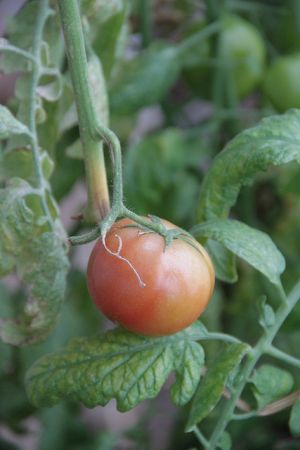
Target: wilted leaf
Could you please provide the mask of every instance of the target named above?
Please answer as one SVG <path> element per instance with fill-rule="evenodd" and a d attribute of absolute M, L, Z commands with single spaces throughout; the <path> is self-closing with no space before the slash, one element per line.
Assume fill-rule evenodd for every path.
<path fill-rule="evenodd" d="M 2 319 L 0 323 L 0 336 L 3 341 L 17 345 L 24 345 L 44 338 L 55 324 L 64 296 L 66 273 L 68 269 L 68 261 L 66 255 L 66 248 L 63 242 L 63 235 L 58 222 L 55 230 L 49 224 L 47 218 L 40 215 L 40 211 L 35 211 L 35 203 L 31 204 L 30 199 L 39 198 L 34 189 L 26 182 L 19 179 L 13 179 L 7 188 L 0 190 L 0 274 L 5 275 L 15 269 L 21 280 L 27 284 L 28 294 L 28 299 L 23 312 L 20 316 L 14 319 Z M 29 204 L 33 209 L 28 206 L 27 199 L 29 199 Z M 42 209 L 39 202 L 38 206 Z"/>
<path fill-rule="evenodd" d="M 267 169 L 271 166 L 287 163 L 294 160 L 300 162 L 300 110 L 293 109 L 284 114 L 265 118 L 257 125 L 242 132 L 234 138 L 216 158 L 207 175 L 203 184 L 198 211 L 198 217 L 200 221 L 218 218 L 227 218 L 230 209 L 235 203 L 241 187 L 252 183 L 256 174 Z"/>

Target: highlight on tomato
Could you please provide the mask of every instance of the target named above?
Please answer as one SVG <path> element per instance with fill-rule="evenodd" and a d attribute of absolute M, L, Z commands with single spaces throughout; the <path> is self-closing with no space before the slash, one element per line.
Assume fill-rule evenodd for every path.
<path fill-rule="evenodd" d="M 167 247 L 164 237 L 151 231 L 144 231 L 137 225 L 129 219 L 122 219 L 114 224 L 106 236 L 105 243 L 99 238 L 93 249 L 89 259 L 87 274 L 89 292 L 96 306 L 107 318 L 133 332 L 149 336 L 161 336 L 168 335 L 178 332 L 193 323 L 203 312 L 207 305 L 213 292 L 215 276 L 213 266 L 209 256 L 203 247 L 193 237 L 188 241 L 179 237 L 173 240 L 171 244 Z M 167 221 L 161 220 L 167 229 L 177 228 Z"/>

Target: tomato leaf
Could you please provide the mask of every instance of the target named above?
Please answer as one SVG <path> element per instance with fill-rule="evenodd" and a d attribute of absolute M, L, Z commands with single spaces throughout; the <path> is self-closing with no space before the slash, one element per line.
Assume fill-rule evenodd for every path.
<path fill-rule="evenodd" d="M 102 63 L 105 76 L 108 81 L 111 77 L 111 74 L 114 74 L 115 65 L 121 57 L 122 52 L 127 36 L 127 26 L 126 22 L 127 14 L 127 8 L 123 6 L 123 9 L 109 18 L 101 26 L 93 40 L 93 47 L 96 53 L 100 58 Z"/>
<path fill-rule="evenodd" d="M 212 260 L 215 271 L 216 277 L 220 280 L 230 283 L 233 283 L 237 281 L 238 277 L 236 269 L 236 260 L 235 255 L 218 242 L 214 240 L 208 239 L 205 246 Z"/>
<path fill-rule="evenodd" d="M 5 152 L 0 152 L 0 177 L 7 180 L 13 177 L 21 178 L 29 182 L 32 186 L 36 186 L 36 176 L 34 168 L 34 160 L 32 151 L 27 147 L 23 148 L 20 148 Z M 39 151 L 39 157 L 40 163 L 42 167 L 44 177 L 47 181 L 51 175 L 53 170 L 54 164 L 46 151 Z"/>
<path fill-rule="evenodd" d="M 0 139 L 6 139 L 12 136 L 19 135 L 25 135 L 30 136 L 31 134 L 27 126 L 17 120 L 6 107 L 0 105 Z"/>
<path fill-rule="evenodd" d="M 203 364 L 203 351 L 198 349 L 199 345 L 196 341 L 204 337 L 205 332 L 201 324 L 196 323 L 187 329 L 170 337 L 158 338 L 146 338 L 121 329 L 117 329 L 108 332 L 104 335 L 90 339 L 86 338 L 75 339 L 64 349 L 58 352 L 46 355 L 36 362 L 29 370 L 26 377 L 27 392 L 30 400 L 35 406 L 52 406 L 63 398 L 67 398 L 79 401 L 89 407 L 104 405 L 112 398 L 116 398 L 118 409 L 122 411 L 129 410 L 145 399 L 156 397 L 169 375 L 174 369 L 177 374 L 177 379 L 175 385 L 172 389 L 172 397 L 176 403 L 182 404 L 190 399 L 198 384 Z M 181 361 L 186 364 L 186 358 L 193 355 L 200 358 L 192 362 L 188 360 L 188 368 L 182 368 L 177 355 L 185 353 Z"/>
<path fill-rule="evenodd" d="M 285 114 L 265 118 L 257 125 L 242 132 L 229 142 L 225 148 L 215 159 L 204 181 L 202 189 L 198 211 L 198 217 L 200 221 L 218 218 L 226 218 L 231 208 L 235 203 L 241 187 L 252 183 L 256 174 L 267 169 L 273 165 L 277 166 L 295 160 L 300 162 L 300 110 L 292 109 Z"/>
<path fill-rule="evenodd" d="M 81 11 L 90 19 L 95 17 L 96 15 L 99 20 L 99 24 L 107 21 L 108 19 L 122 10 L 124 2 L 124 0 L 110 0 L 108 3 L 107 0 L 83 0 L 81 6 Z M 101 11 L 101 14 L 98 12 Z"/>
<path fill-rule="evenodd" d="M 122 72 L 122 77 L 111 87 L 111 108 L 119 114 L 128 114 L 136 112 L 139 108 L 151 105 L 160 101 L 167 93 L 170 88 L 177 78 L 180 70 L 180 64 L 178 60 L 176 48 L 170 46 L 161 48 L 156 46 L 143 52 L 133 60 L 124 65 Z"/>
<path fill-rule="evenodd" d="M 232 442 L 231 435 L 227 432 L 225 431 L 222 436 L 218 444 L 218 448 L 219 448 L 222 450 L 231 450 L 232 448 Z"/>
<path fill-rule="evenodd" d="M 284 396 L 290 393 L 293 387 L 294 383 L 292 375 L 287 371 L 271 365 L 265 364 L 256 369 L 252 377 L 251 381 L 254 385 L 252 390 L 257 402 L 258 408 L 260 409 L 272 402 L 279 399 Z"/>
<path fill-rule="evenodd" d="M 197 201 L 199 186 L 197 178 L 190 174 L 190 167 L 196 168 L 199 160 L 199 145 L 194 152 L 189 144 L 184 133 L 177 129 L 168 128 L 161 132 L 155 133 L 143 139 L 135 145 L 129 148 L 125 154 L 124 165 L 125 193 L 128 204 L 134 205 L 139 214 L 146 214 L 150 211 L 160 217 L 167 217 L 171 221 L 179 225 L 192 221 L 194 208 Z M 196 153 L 196 159 L 192 160 Z"/>
<path fill-rule="evenodd" d="M 193 399 L 190 413 L 186 427 L 186 431 L 190 431 L 195 425 L 203 420 L 212 411 L 219 401 L 221 397 L 227 381 L 231 373 L 240 362 L 242 358 L 245 354 L 248 348 L 247 344 L 240 343 L 235 344 L 231 344 L 225 348 L 225 350 L 220 353 L 212 366 L 208 370 Z"/>
<path fill-rule="evenodd" d="M 24 5 L 16 15 L 9 20 L 6 28 L 5 33 L 9 40 L 8 44 L 13 45 L 23 50 L 31 52 L 33 41 L 33 34 L 35 27 L 36 15 L 38 0 L 32 0 Z M 63 44 L 60 33 L 58 21 L 54 10 L 49 9 L 49 16 L 46 23 L 44 33 L 45 42 L 44 43 L 44 54 L 48 54 L 45 58 L 45 63 L 49 63 L 55 64 L 59 62 L 62 56 Z M 6 73 L 25 72 L 31 70 L 32 63 L 22 56 L 10 51 L 4 51 L 0 61 L 0 70 Z"/>
<path fill-rule="evenodd" d="M 234 220 L 224 220 L 210 220 L 195 226 L 190 232 L 197 237 L 201 236 L 212 239 L 222 244 L 233 253 L 243 259 L 269 279 L 271 283 L 280 285 L 280 274 L 285 270 L 285 261 L 282 255 L 268 235 L 258 230 L 252 228 L 241 222 Z"/>
<path fill-rule="evenodd" d="M 292 435 L 296 437 L 300 437 L 300 398 L 298 398 L 298 399 L 292 408 L 290 417 L 289 422 L 289 427 L 292 434 Z"/>
<path fill-rule="evenodd" d="M 33 32 L 35 23 L 36 11 L 38 0 L 35 0 L 27 3 L 19 12 L 16 16 L 11 18 L 8 22 L 6 29 L 6 33 L 9 37 L 9 43 L 23 50 L 29 50 L 32 45 Z M 8 73 L 12 73 L 18 71 L 25 71 L 31 68 L 28 64 L 28 61 L 20 55 L 10 52 L 5 51 L 1 57 L 0 66 L 1 71 Z"/>
<path fill-rule="evenodd" d="M 185 341 L 181 341 L 174 349 L 177 353 L 177 357 L 174 362 L 177 375 L 176 381 L 171 388 L 171 395 L 174 403 L 179 406 L 186 404 L 192 397 L 197 386 L 197 380 L 199 380 L 199 375 L 204 365 L 205 356 L 203 348 L 199 345 L 191 345 L 191 342 Z"/>
<path fill-rule="evenodd" d="M 58 221 L 54 232 L 49 226 L 46 218 L 40 215 L 40 204 L 39 197 L 31 186 L 25 181 L 18 179 L 13 179 L 5 189 L 0 190 L 0 275 L 6 275 L 15 269 L 21 280 L 27 285 L 28 293 L 28 299 L 23 312 L 14 319 L 0 319 L 0 337 L 5 342 L 16 345 L 25 345 L 44 338 L 52 328 L 57 318 L 64 295 L 66 273 L 68 269 L 68 261 L 66 255 L 66 249 L 63 243 L 63 233 Z"/>

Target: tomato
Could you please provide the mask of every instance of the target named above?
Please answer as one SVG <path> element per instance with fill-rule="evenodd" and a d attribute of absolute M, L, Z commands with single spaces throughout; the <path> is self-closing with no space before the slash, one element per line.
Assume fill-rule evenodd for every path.
<path fill-rule="evenodd" d="M 300 66 L 300 53 L 294 53 L 296 54 L 279 57 L 275 60 L 266 73 L 264 83 L 264 92 L 278 110 L 278 111 L 283 112 L 290 108 L 300 108 L 300 86 L 299 82 Z"/>
<path fill-rule="evenodd" d="M 174 239 L 170 245 L 165 249 L 165 240 L 161 235 L 150 232 L 142 232 L 140 228 L 127 226 L 134 223 L 128 219 L 124 219 L 115 223 L 106 237 L 106 249 L 101 239 L 96 243 L 90 256 L 87 271 L 88 288 L 91 296 L 96 306 L 105 316 L 129 330 L 143 335 L 154 336 L 161 336 L 173 334 L 183 329 L 195 321 L 204 310 L 211 296 L 214 285 L 214 270 L 210 259 L 203 247 L 192 238 L 192 245 L 179 238 Z M 169 229 L 177 227 L 169 222 L 162 220 L 163 224 Z M 121 259 L 110 252 L 117 252 L 119 247 Z"/>
<path fill-rule="evenodd" d="M 222 18 L 222 23 L 220 41 L 220 57 L 219 62 L 223 62 L 225 66 L 213 70 L 223 70 L 226 77 L 225 71 L 229 71 L 238 97 L 242 98 L 249 94 L 261 81 L 264 69 L 266 52 L 263 39 L 258 30 L 252 24 L 237 16 L 233 15 L 227 15 Z M 201 81 L 206 79 L 209 84 L 209 93 L 211 90 L 211 82 L 213 78 L 212 70 L 207 68 L 203 62 L 208 56 L 212 57 L 212 50 L 207 51 L 207 43 L 204 43 L 202 47 L 193 55 L 193 61 L 190 57 L 189 66 L 194 60 L 194 67 L 192 67 L 185 72 L 185 77 L 192 88 L 196 88 L 200 95 L 204 93 L 205 88 L 207 93 L 207 86 L 201 86 Z M 203 22 L 199 24 L 199 30 L 203 29 Z M 196 58 L 198 54 L 198 61 L 196 65 Z"/>

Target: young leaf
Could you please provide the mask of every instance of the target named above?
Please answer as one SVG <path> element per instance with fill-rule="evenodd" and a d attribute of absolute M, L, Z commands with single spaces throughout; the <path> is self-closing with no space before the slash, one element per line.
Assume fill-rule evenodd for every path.
<path fill-rule="evenodd" d="M 40 210 L 36 211 L 36 207 L 41 208 L 40 203 L 30 202 L 39 198 L 34 189 L 26 182 L 18 179 L 13 179 L 7 188 L 0 191 L 0 275 L 5 275 L 15 269 L 21 280 L 28 285 L 28 300 L 22 314 L 15 319 L 0 319 L 0 337 L 5 342 L 16 345 L 24 345 L 44 338 L 52 328 L 57 318 L 64 295 L 66 273 L 68 269 L 68 261 L 66 255 L 66 249 L 63 243 L 63 235 L 58 235 L 62 232 L 57 223 L 57 230 L 52 231 L 48 224 L 47 219 L 40 216 Z M 33 208 L 29 207 L 27 203 L 28 199 Z"/>
<path fill-rule="evenodd" d="M 293 378 L 291 374 L 285 370 L 276 367 L 271 365 L 266 364 L 259 367 L 254 373 L 250 381 L 254 384 L 253 388 L 253 392 L 257 402 L 258 408 L 260 409 L 276 400 L 277 400 L 291 392 L 294 384 Z"/>
<path fill-rule="evenodd" d="M 6 139 L 12 136 L 17 135 L 25 135 L 30 136 L 31 134 L 27 126 L 17 120 L 6 107 L 0 105 L 0 139 Z"/>
<path fill-rule="evenodd" d="M 292 435 L 296 437 L 300 437 L 300 398 L 298 398 L 298 399 L 292 408 L 290 417 L 289 422 L 289 427 L 292 434 Z"/>
<path fill-rule="evenodd" d="M 28 372 L 26 378 L 27 391 L 30 401 L 37 406 L 51 406 L 65 398 L 80 401 L 87 406 L 105 405 L 111 398 L 116 398 L 118 409 L 122 411 L 129 410 L 145 399 L 156 397 L 170 373 L 174 370 L 177 374 L 177 380 L 172 392 L 173 399 L 180 404 L 189 400 L 199 381 L 203 364 L 203 351 L 198 349 L 199 345 L 196 341 L 205 335 L 201 324 L 196 323 L 189 328 L 179 333 L 169 337 L 151 339 L 131 333 L 121 329 L 116 329 L 96 338 L 88 339 L 83 338 L 73 340 L 64 350 L 44 356 L 33 365 Z M 183 353 L 200 357 L 189 363 L 192 370 L 182 368 L 178 361 L 178 355 Z"/>
<path fill-rule="evenodd" d="M 233 253 L 243 259 L 269 279 L 273 284 L 280 284 L 280 274 L 285 270 L 285 261 L 282 255 L 268 235 L 258 230 L 256 230 L 239 221 L 222 219 L 224 220 L 211 220 L 197 225 L 191 230 L 192 234 L 198 237 L 202 236 L 208 238 L 212 239 L 222 244 Z"/>
<path fill-rule="evenodd" d="M 159 48 L 155 47 L 145 51 L 133 60 L 126 64 L 122 71 L 122 76 L 118 81 L 111 89 L 111 108 L 119 114 L 128 114 L 136 112 L 139 108 L 154 104 L 160 101 L 166 94 L 177 78 L 180 68 L 180 64 L 178 60 L 176 48 L 171 46 Z"/>
<path fill-rule="evenodd" d="M 248 346 L 242 343 L 235 344 L 231 344 L 220 354 L 212 366 L 208 370 L 193 399 L 190 413 L 186 427 L 186 431 L 190 431 L 193 427 L 204 419 L 214 408 L 220 400 L 228 378 L 231 373 L 240 362 L 247 350 Z"/>
<path fill-rule="evenodd" d="M 267 170 L 269 166 L 287 163 L 294 160 L 300 161 L 300 110 L 292 109 L 285 114 L 265 118 L 257 125 L 242 132 L 234 138 L 216 158 L 205 179 L 202 189 L 198 211 L 198 217 L 200 221 L 218 218 L 226 218 L 235 202 L 242 186 L 249 185 L 254 179 L 255 175 L 259 172 Z"/>

